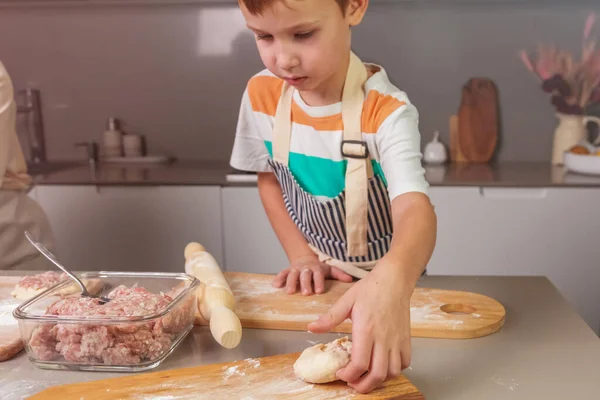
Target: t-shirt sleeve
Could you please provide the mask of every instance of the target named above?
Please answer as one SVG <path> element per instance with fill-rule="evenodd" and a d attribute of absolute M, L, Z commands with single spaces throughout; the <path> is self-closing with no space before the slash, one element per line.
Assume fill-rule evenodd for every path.
<path fill-rule="evenodd" d="M 415 106 L 407 102 L 389 115 L 379 128 L 376 139 L 381 167 L 387 182 L 390 201 L 402 194 L 410 192 L 421 192 L 427 194 L 429 185 L 425 178 L 425 171 L 421 163 L 422 155 L 420 148 L 420 134 L 418 126 L 419 115 Z"/>
<path fill-rule="evenodd" d="M 234 168 L 242 171 L 263 172 L 268 172 L 272 171 L 268 161 L 270 157 L 261 129 L 253 110 L 248 90 L 246 89 L 243 96 L 240 108 L 236 131 L 233 148 L 230 160 L 230 165 Z"/>

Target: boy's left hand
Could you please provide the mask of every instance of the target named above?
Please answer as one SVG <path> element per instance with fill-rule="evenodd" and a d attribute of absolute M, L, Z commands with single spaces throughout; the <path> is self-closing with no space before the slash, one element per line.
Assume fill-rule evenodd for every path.
<path fill-rule="evenodd" d="M 414 287 L 398 272 L 398 266 L 380 264 L 387 262 L 382 259 L 370 273 L 346 292 L 330 309 L 327 313 L 308 326 L 309 331 L 316 333 L 328 332 L 348 318 L 352 319 L 352 351 L 350 363 L 336 375 L 360 393 L 369 393 L 388 378 L 397 377 L 411 362 L 410 319 L 410 299 Z"/>

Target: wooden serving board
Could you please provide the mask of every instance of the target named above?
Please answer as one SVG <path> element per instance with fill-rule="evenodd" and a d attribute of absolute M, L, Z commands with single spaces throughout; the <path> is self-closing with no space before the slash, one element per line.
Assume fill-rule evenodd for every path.
<path fill-rule="evenodd" d="M 248 273 L 226 272 L 225 276 L 236 298 L 236 304 L 234 310 L 239 317 L 244 328 L 276 329 L 306 331 L 308 324 L 324 314 L 353 284 L 330 280 L 326 282 L 326 293 L 319 295 L 305 296 L 300 294 L 288 295 L 281 289 L 274 288 L 271 283 L 274 276 Z M 492 333 L 500 329 L 505 319 L 505 309 L 500 303 L 489 297 L 469 292 L 422 288 L 416 288 L 411 299 L 411 336 L 416 337 L 462 339 L 481 337 Z M 334 332 L 351 333 L 351 322 L 347 320 L 336 328 Z"/>
<path fill-rule="evenodd" d="M 458 114 L 459 134 L 458 144 L 461 152 L 468 161 L 482 163 L 490 161 L 494 153 L 498 139 L 499 120 L 498 111 L 498 91 L 494 82 L 484 78 L 472 78 L 463 86 L 461 102 Z"/>
<path fill-rule="evenodd" d="M 468 161 L 461 151 L 459 143 L 459 121 L 457 115 L 452 115 L 449 121 L 450 143 L 450 155 L 451 161 L 459 163 L 463 163 Z"/>
<path fill-rule="evenodd" d="M 23 345 L 17 321 L 12 316 L 12 311 L 18 306 L 19 301 L 13 298 L 10 294 L 21 277 L 11 277 L 2 276 L 0 279 L 0 362 L 11 359 L 23 349 Z"/>
<path fill-rule="evenodd" d="M 293 364 L 301 353 L 293 353 L 268 357 L 242 360 L 232 363 L 216 364 L 180 369 L 170 370 L 52 387 L 28 398 L 32 400 L 42 400 L 83 399 L 87 400 L 130 399 L 141 400 L 160 399 L 181 400 L 193 399 L 262 400 L 306 399 L 316 400 L 339 399 L 370 399 L 424 400 L 423 394 L 404 376 L 386 382 L 379 388 L 366 395 L 360 394 L 341 381 L 328 384 L 308 384 L 296 377 L 293 371 Z"/>

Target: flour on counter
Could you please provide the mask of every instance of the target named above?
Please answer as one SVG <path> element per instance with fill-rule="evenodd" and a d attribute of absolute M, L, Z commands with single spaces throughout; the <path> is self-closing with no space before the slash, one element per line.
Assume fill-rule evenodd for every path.
<path fill-rule="evenodd" d="M 18 325 L 17 320 L 13 317 L 12 313 L 14 309 L 18 306 L 18 303 L 13 300 L 10 299 L 6 300 L 0 301 L 0 327 L 14 326 Z"/>
<path fill-rule="evenodd" d="M 495 375 L 490 378 L 494 383 L 495 383 L 500 386 L 506 387 L 508 390 L 513 391 L 517 389 L 518 385 L 513 379 L 507 380 L 509 379 L 504 379 Z"/>
<path fill-rule="evenodd" d="M 225 369 L 222 375 L 224 379 L 228 379 L 232 377 L 233 376 L 244 376 L 245 374 L 244 372 L 240 371 L 239 372 L 239 367 L 240 366 L 236 365 Z"/>
<path fill-rule="evenodd" d="M 344 385 L 339 387 L 322 390 L 315 385 L 307 383 L 297 378 L 293 373 L 288 371 L 271 379 L 266 379 L 258 374 L 249 374 L 243 378 L 239 378 L 225 383 L 218 379 L 202 381 L 194 377 L 183 378 L 176 384 L 169 384 L 151 385 L 141 388 L 145 393 L 140 392 L 130 397 L 136 400 L 210 400 L 217 399 L 270 400 L 278 400 L 282 398 L 309 398 L 315 400 L 340 400 L 354 398 L 354 390 Z M 234 366 L 222 368 L 222 376 L 241 376 L 240 368 L 248 368 L 248 360 L 244 360 Z M 112 394 L 114 398 L 118 398 L 116 394 Z M 172 389 L 167 388 L 172 385 Z"/>
<path fill-rule="evenodd" d="M 253 368 L 257 368 L 261 365 L 259 360 L 257 359 L 247 358 L 249 359 L 245 359 L 244 362 L 249 365 L 249 366 Z"/>
<path fill-rule="evenodd" d="M 228 280 L 228 282 L 236 298 L 241 297 L 254 297 L 266 294 L 274 293 L 282 291 L 283 289 L 273 287 L 270 281 L 265 281 L 247 280 L 240 278 L 236 277 Z"/>
<path fill-rule="evenodd" d="M 234 376 L 244 376 L 247 374 L 243 371 L 239 369 L 241 365 L 236 365 L 229 367 L 223 367 L 223 371 L 222 375 L 224 379 L 228 379 Z M 260 361 L 252 358 L 248 358 L 243 360 L 244 365 L 250 368 L 254 369 L 260 367 Z"/>
<path fill-rule="evenodd" d="M 151 395 L 153 396 L 148 397 L 144 397 L 143 399 L 148 400 L 179 400 L 184 399 L 183 397 L 179 396 L 168 395 L 164 396 L 163 395 L 157 396 Z M 190 398 L 192 397 L 187 397 Z"/>
<path fill-rule="evenodd" d="M 187 394 L 185 395 L 147 395 L 137 396 L 133 398 L 136 400 L 189 400 L 198 399 L 198 395 L 196 394 Z"/>
<path fill-rule="evenodd" d="M 10 380 L 0 379 L 0 400 L 16 400 L 25 399 L 49 387 L 60 384 L 60 382 L 27 380 Z"/>
<path fill-rule="evenodd" d="M 435 319 L 434 315 L 439 315 L 440 318 L 443 318 L 443 315 L 434 313 L 438 311 L 441 312 L 439 304 L 426 304 L 421 306 L 410 306 L 410 313 L 411 321 L 417 323 L 421 323 L 426 321 L 424 320 L 430 320 Z"/>
<path fill-rule="evenodd" d="M 249 308 L 245 308 L 242 306 L 236 311 L 239 317 L 244 318 L 253 318 L 258 314 L 267 315 L 273 320 L 298 321 L 311 322 L 319 318 L 321 314 L 304 314 L 298 315 L 284 314 L 282 311 L 276 310 L 269 306 L 254 306 Z"/>
<path fill-rule="evenodd" d="M 158 385 L 151 385 L 144 388 L 145 390 L 158 391 L 163 392 L 168 394 L 141 394 L 131 397 L 136 400 L 194 400 L 198 398 L 197 390 L 199 389 L 197 385 L 193 384 L 171 383 L 165 383 Z M 111 389 L 106 389 L 107 393 Z M 118 398 L 115 393 L 114 398 Z"/>

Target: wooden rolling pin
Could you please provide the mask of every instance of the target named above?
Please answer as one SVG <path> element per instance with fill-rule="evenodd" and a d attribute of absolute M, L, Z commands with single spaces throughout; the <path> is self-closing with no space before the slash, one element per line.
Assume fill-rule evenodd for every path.
<path fill-rule="evenodd" d="M 198 294 L 198 307 L 201 317 L 209 323 L 211 332 L 216 341 L 224 347 L 230 349 L 234 348 L 241 342 L 242 328 L 239 318 L 233 311 L 235 299 L 231 290 L 221 270 L 213 256 L 199 243 L 192 242 L 185 247 L 184 255 L 186 260 L 185 269 L 186 273 L 195 277 L 201 281 L 201 287 Z"/>

